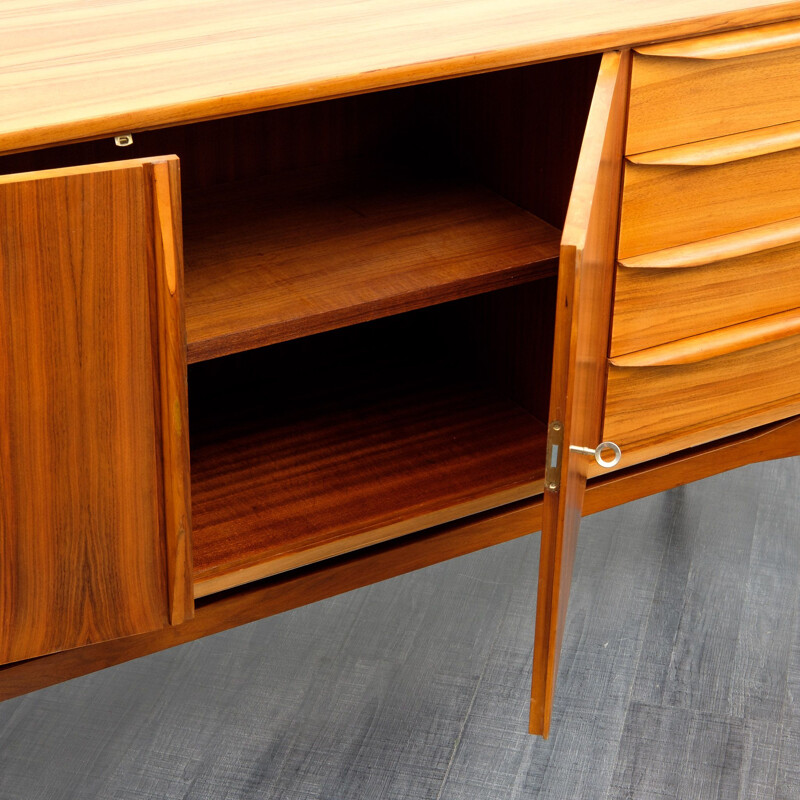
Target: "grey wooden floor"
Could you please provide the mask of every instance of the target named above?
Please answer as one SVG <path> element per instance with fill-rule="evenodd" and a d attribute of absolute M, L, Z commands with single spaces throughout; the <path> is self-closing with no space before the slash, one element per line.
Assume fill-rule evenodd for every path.
<path fill-rule="evenodd" d="M 113 798 L 117 800 L 273 798 L 482 800 L 486 798 L 699 798 L 800 798 L 800 458 L 748 467 L 583 520 L 551 738 L 548 742 L 525 734 L 539 539 L 536 535 L 254 624 L 0 705 L 0 798 L 17 800 Z"/>

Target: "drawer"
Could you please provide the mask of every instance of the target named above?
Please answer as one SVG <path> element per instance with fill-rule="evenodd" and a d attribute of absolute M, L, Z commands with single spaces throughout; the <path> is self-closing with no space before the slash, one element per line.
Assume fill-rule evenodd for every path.
<path fill-rule="evenodd" d="M 731 137 L 714 147 L 707 143 L 703 156 L 698 156 L 694 147 L 689 155 L 688 148 L 674 148 L 680 152 L 664 151 L 644 164 L 628 159 L 626 163 L 620 232 L 619 257 L 624 259 L 795 217 L 800 213 L 800 147 L 741 158 L 740 137 Z M 745 153 L 763 151 L 763 142 L 754 141 Z"/>
<path fill-rule="evenodd" d="M 786 121 L 800 120 L 800 22 L 793 21 L 646 47 L 637 48 L 633 58 L 629 120 L 626 153 L 636 153 L 763 127 Z"/>
<path fill-rule="evenodd" d="M 800 314 L 800 309 L 609 360 L 608 379 L 603 438 L 617 443 L 623 450 L 623 466 L 730 435 L 795 414 L 800 412 Z"/>
<path fill-rule="evenodd" d="M 615 356 L 639 350 L 800 307 L 800 216 L 792 219 L 631 258 L 620 262 L 617 268 L 610 354 Z"/>

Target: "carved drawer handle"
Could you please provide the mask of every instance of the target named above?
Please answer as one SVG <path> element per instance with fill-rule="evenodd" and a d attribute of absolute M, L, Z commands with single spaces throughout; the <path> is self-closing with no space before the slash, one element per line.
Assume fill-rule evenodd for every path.
<path fill-rule="evenodd" d="M 787 21 L 732 31 L 710 34 L 705 36 L 645 46 L 636 47 L 635 51 L 643 55 L 711 60 L 720 60 L 788 49 L 800 46 L 800 23 L 796 20 Z"/>

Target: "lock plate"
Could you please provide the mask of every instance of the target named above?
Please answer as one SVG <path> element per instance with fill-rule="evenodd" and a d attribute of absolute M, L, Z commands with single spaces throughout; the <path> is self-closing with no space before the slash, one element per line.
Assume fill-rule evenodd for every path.
<path fill-rule="evenodd" d="M 552 491 L 558 491 L 560 487 L 560 483 L 561 463 L 563 451 L 564 433 L 564 426 L 562 422 L 555 420 L 549 424 L 548 431 L 546 454 L 545 471 L 545 490 Z"/>

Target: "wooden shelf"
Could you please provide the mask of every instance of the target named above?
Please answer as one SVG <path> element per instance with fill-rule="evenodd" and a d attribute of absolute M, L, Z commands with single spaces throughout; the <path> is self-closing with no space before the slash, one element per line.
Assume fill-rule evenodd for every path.
<path fill-rule="evenodd" d="M 485 510 L 542 492 L 546 426 L 518 405 L 489 388 L 429 370 L 426 377 L 406 375 L 365 380 L 361 387 L 288 403 L 278 412 L 275 407 L 248 414 L 236 425 L 225 424 L 225 412 L 219 412 L 219 426 L 207 419 L 194 429 L 191 449 L 195 596 L 202 596 L 375 543 Z"/>
<path fill-rule="evenodd" d="M 556 273 L 560 231 L 482 186 L 441 179 L 425 179 L 370 165 L 349 166 L 335 174 L 330 169 L 266 179 L 260 183 L 227 187 L 194 203 L 187 201 L 184 212 L 186 280 L 186 316 L 189 363 L 196 362 L 527 281 Z"/>

